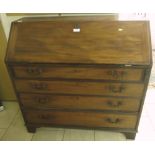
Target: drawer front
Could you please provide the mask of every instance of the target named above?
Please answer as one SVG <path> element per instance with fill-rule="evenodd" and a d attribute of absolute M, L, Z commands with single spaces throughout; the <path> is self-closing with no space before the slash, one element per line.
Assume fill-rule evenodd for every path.
<path fill-rule="evenodd" d="M 46 93 L 65 94 L 73 94 L 92 95 L 99 95 L 126 96 L 141 97 L 144 87 L 144 85 L 139 83 L 114 83 L 94 82 L 81 82 L 69 81 L 71 82 L 65 81 L 49 81 L 29 80 L 15 80 L 15 82 L 16 88 L 18 92 L 23 92 L 42 93 Z"/>
<path fill-rule="evenodd" d="M 137 111 L 139 110 L 140 100 L 138 99 L 134 99 L 112 98 L 104 97 L 84 96 L 75 96 L 59 95 L 55 95 L 37 94 L 20 94 L 20 100 L 21 100 L 24 107 L 39 109 L 64 109 L 83 110 L 106 110 L 133 111 Z"/>
<path fill-rule="evenodd" d="M 135 128 L 137 119 L 137 116 L 135 115 L 120 114 L 104 113 L 86 112 L 75 112 L 57 111 L 35 111 L 31 110 L 33 111 L 25 112 L 25 114 L 26 118 L 29 123 L 39 123 L 55 125 L 65 125 L 74 126 L 74 125 L 86 127 L 105 127 L 124 128 Z"/>
<path fill-rule="evenodd" d="M 79 79 L 86 79 L 105 80 L 112 80 L 131 81 L 141 81 L 143 78 L 144 73 L 143 69 L 134 69 L 116 68 L 110 68 L 92 67 L 64 67 L 56 66 L 58 67 L 49 66 L 51 67 L 39 66 L 16 66 L 12 68 L 14 69 L 13 70 L 15 77 L 20 78 L 63 78 L 68 79 L 66 78 Z"/>

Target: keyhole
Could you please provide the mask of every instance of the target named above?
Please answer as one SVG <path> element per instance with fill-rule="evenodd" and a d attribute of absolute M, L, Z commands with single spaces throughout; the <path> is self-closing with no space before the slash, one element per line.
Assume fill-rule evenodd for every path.
<path fill-rule="evenodd" d="M 80 32 L 80 27 L 77 23 L 73 29 L 73 32 L 77 33 Z"/>

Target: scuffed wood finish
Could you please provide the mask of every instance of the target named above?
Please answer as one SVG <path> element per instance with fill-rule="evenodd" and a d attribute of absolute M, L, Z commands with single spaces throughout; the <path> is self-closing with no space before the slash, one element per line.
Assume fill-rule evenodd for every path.
<path fill-rule="evenodd" d="M 8 61 L 13 62 L 26 62 L 49 63 L 67 63 L 98 64 L 113 64 L 150 65 L 150 52 L 146 52 L 151 50 L 150 45 L 148 33 L 148 23 L 143 21 L 101 21 L 86 21 L 74 20 L 75 16 L 71 21 L 64 20 L 56 21 L 55 20 L 47 21 L 42 22 L 40 21 L 23 22 L 17 21 L 12 24 L 12 32 L 10 38 L 10 43 L 11 43 L 8 47 L 9 54 L 7 57 Z M 72 31 L 77 28 L 80 28 L 80 32 L 74 32 Z"/>
<path fill-rule="evenodd" d="M 144 86 L 143 84 L 135 83 L 130 84 L 128 83 L 117 83 L 105 82 L 107 83 L 101 82 L 87 82 L 79 81 L 81 82 L 67 81 L 47 81 L 27 80 L 15 80 L 15 83 L 17 91 L 22 92 L 43 93 L 68 94 L 88 95 L 100 95 L 122 96 L 126 96 L 141 97 L 142 91 L 143 93 Z"/>
<path fill-rule="evenodd" d="M 81 110 L 106 110 L 123 111 L 127 111 L 138 112 L 140 103 L 140 99 L 130 98 L 118 98 L 106 97 L 86 96 L 81 96 L 59 95 L 55 95 L 49 94 L 51 95 L 43 94 L 32 94 L 28 93 L 28 94 L 21 93 L 20 96 L 20 100 L 22 101 L 22 105 L 27 108 L 40 109 L 62 109 Z"/>
<path fill-rule="evenodd" d="M 108 20 L 103 16 L 90 16 L 88 17 L 76 17 L 32 18 L 24 18 L 13 22 L 10 33 L 8 44 L 6 60 L 7 66 L 13 82 L 20 105 L 26 126 L 29 132 L 35 132 L 37 127 L 48 126 L 81 127 L 99 128 L 122 132 L 129 138 L 134 138 L 136 134 L 142 110 L 151 70 L 152 62 L 151 48 L 149 26 L 149 21 L 128 21 Z"/>
<path fill-rule="evenodd" d="M 50 65 L 52 66 L 17 66 L 13 67 L 13 70 L 15 77 L 20 78 L 52 78 L 71 79 L 80 79 L 107 80 L 126 81 L 142 81 L 143 79 L 144 71 L 143 69 L 121 68 L 108 68 L 93 66 L 89 67 L 81 66 L 75 66 L 77 67 L 69 66 L 64 67 L 62 66 L 57 66 L 57 67 Z"/>
<path fill-rule="evenodd" d="M 107 113 L 108 114 L 104 113 L 84 112 L 71 112 L 65 111 L 67 112 L 61 111 L 54 111 L 48 112 L 50 111 L 33 111 L 29 110 L 31 111 L 25 112 L 27 121 L 31 123 L 41 123 L 55 125 L 68 125 L 77 126 L 96 127 L 106 127 L 123 128 L 127 128 L 134 129 L 135 127 L 137 118 L 136 115 L 124 114 L 126 115 L 121 114 Z"/>

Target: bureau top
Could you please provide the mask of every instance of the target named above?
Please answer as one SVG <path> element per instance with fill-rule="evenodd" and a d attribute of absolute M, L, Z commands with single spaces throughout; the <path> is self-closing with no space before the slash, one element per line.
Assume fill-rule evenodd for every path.
<path fill-rule="evenodd" d="M 56 63 L 79 64 L 112 64 L 147 65 L 151 65 L 151 53 L 150 34 L 149 25 L 148 21 L 126 21 L 106 20 L 101 17 L 92 18 L 88 17 L 83 18 L 77 17 L 71 17 L 67 18 L 63 17 L 39 18 L 29 18 L 21 19 L 12 23 L 8 44 L 6 60 L 8 62 L 14 62 L 47 63 Z"/>

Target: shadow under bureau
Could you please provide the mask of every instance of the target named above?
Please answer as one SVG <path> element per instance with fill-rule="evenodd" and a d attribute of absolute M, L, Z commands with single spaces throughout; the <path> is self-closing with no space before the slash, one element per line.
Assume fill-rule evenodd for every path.
<path fill-rule="evenodd" d="M 8 45 L 6 59 L 6 63 L 14 86 L 26 126 L 29 132 L 35 132 L 37 127 L 50 126 L 77 127 L 101 129 L 124 133 L 127 138 L 134 138 L 136 134 L 142 110 L 149 79 L 152 63 L 149 25 L 149 21 L 128 21 L 106 20 L 101 16 L 91 16 L 89 17 L 67 17 L 23 18 L 12 23 Z"/>

